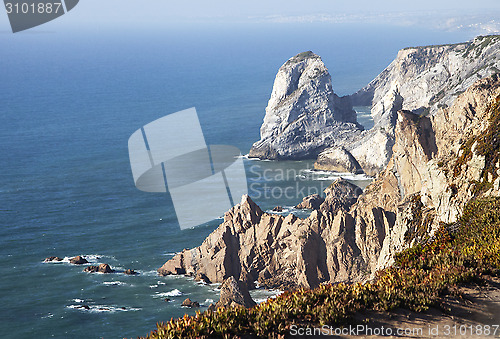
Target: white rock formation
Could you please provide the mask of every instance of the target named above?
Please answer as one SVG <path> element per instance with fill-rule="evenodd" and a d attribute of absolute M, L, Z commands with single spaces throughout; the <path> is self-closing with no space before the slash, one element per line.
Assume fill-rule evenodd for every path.
<path fill-rule="evenodd" d="M 347 147 L 348 151 L 355 157 L 366 172 L 373 175 L 385 168 L 389 160 L 394 142 L 394 128 L 396 124 L 397 111 L 401 109 L 411 111 L 417 114 L 434 116 L 440 108 L 451 106 L 455 99 L 477 80 L 488 76 L 492 74 L 500 72 L 500 36 L 480 36 L 470 42 L 448 45 L 407 48 L 400 51 L 394 61 L 372 81 L 365 87 L 350 97 L 354 105 L 372 105 L 371 113 L 375 123 L 374 130 L 383 130 L 384 136 L 379 135 L 375 143 L 374 134 L 378 133 L 371 130 L 363 133 L 361 140 L 352 147 Z M 373 152 L 373 145 L 381 142 L 385 144 L 378 146 L 379 152 Z"/>
<path fill-rule="evenodd" d="M 340 98 L 333 92 L 330 74 L 319 56 L 311 52 L 305 52 L 297 55 L 281 66 L 276 76 L 272 92 L 261 129 L 261 139 L 252 146 L 249 156 L 264 159 L 298 159 L 313 158 L 328 146 L 345 144 L 353 141 L 361 132 L 361 126 L 356 123 L 356 113 L 352 109 L 349 98 Z"/>
<path fill-rule="evenodd" d="M 361 167 L 355 158 L 344 147 L 340 146 L 336 146 L 328 149 L 320 153 L 314 165 L 314 169 L 323 170 L 334 171 L 344 173 L 348 172 L 355 173 L 362 173 L 363 171 Z"/>

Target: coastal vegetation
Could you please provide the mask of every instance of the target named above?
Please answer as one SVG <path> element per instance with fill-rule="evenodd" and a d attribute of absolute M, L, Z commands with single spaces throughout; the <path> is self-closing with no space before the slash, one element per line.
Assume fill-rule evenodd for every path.
<path fill-rule="evenodd" d="M 292 325 L 315 327 L 325 325 L 343 326 L 354 322 L 353 314 L 362 310 L 390 311 L 396 308 L 406 308 L 418 312 L 425 311 L 431 307 L 438 307 L 445 296 L 459 293 L 457 287 L 461 284 L 481 281 L 485 275 L 500 275 L 500 197 L 491 197 L 469 202 L 458 222 L 454 224 L 442 225 L 426 243 L 421 243 L 396 255 L 395 262 L 392 266 L 378 272 L 374 279 L 366 283 L 347 284 L 343 283 L 322 285 L 312 290 L 300 289 L 285 293 L 249 309 L 241 307 L 231 308 L 220 308 L 215 311 L 198 312 L 195 316 L 185 316 L 179 319 L 172 319 L 166 323 L 159 323 L 156 330 L 152 331 L 146 338 L 150 339 L 188 337 L 227 337 L 235 335 L 246 335 L 252 337 L 279 337 L 289 332 Z"/>

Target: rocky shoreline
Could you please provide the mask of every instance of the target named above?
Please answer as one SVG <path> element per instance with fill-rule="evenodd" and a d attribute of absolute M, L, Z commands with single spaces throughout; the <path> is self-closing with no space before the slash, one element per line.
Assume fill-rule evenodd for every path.
<path fill-rule="evenodd" d="M 500 77 L 495 75 L 479 81 L 458 97 L 452 107 L 440 109 L 433 117 L 422 117 L 408 111 L 399 111 L 395 129 L 395 142 L 391 159 L 387 167 L 364 191 L 343 180 L 336 181 L 326 191 L 326 200 L 304 220 L 293 215 L 283 216 L 263 212 L 248 196 L 244 196 L 241 202 L 225 214 L 224 221 L 200 246 L 177 254 L 157 271 L 160 275 L 181 274 L 195 276 L 201 273 L 211 282 L 221 283 L 231 275 L 251 289 L 257 284 L 267 288 L 292 289 L 300 287 L 313 288 L 326 283 L 367 281 L 379 270 L 392 264 L 395 253 L 430 238 L 441 223 L 455 223 L 467 201 L 475 197 L 500 195 L 500 160 L 485 153 L 475 138 L 496 128 L 495 112 L 490 108 L 500 99 Z"/>

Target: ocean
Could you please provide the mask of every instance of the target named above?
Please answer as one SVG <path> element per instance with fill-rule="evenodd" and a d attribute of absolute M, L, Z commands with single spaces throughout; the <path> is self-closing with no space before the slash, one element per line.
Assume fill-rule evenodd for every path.
<path fill-rule="evenodd" d="M 310 50 L 320 55 L 332 74 L 334 91 L 340 95 L 350 94 L 364 86 L 391 62 L 399 49 L 409 46 L 461 42 L 474 37 L 471 31 L 443 32 L 417 27 L 394 27 L 379 25 L 302 24 L 210 25 L 197 27 L 105 28 L 60 32 L 37 31 L 14 34 L 3 32 L 0 36 L 0 142 L 1 175 L 0 184 L 0 256 L 1 260 L 0 299 L 0 338 L 117 338 L 142 336 L 155 328 L 156 323 L 196 312 L 179 306 L 185 298 L 201 302 L 201 311 L 218 298 L 217 285 L 201 285 L 186 277 L 158 277 L 155 270 L 177 252 L 200 244 L 220 223 L 220 218 L 194 229 L 180 230 L 169 194 L 141 192 L 135 188 L 128 159 L 127 140 L 135 130 L 162 116 L 196 106 L 207 144 L 236 145 L 244 155 L 259 137 L 259 131 L 277 70 L 287 59 L 300 52 Z M 340 174 L 311 172 L 312 161 L 282 162 L 245 160 L 250 195 L 266 211 L 280 204 L 289 213 L 308 214 L 292 208 L 301 200 L 300 192 L 315 193 L 327 187 Z M 133 269 L 141 274 L 134 276 L 119 274 L 86 274 L 81 266 L 69 265 L 67 258 L 84 254 L 92 263 L 108 263 L 116 270 Z M 369 107 L 357 107 L 359 122 L 370 127 Z M 279 195 L 279 188 L 296 186 L 295 197 Z M 252 293 L 256 299 L 263 300 L 277 292 L 257 290 Z M 67 259 L 60 263 L 42 263 L 47 256 L 59 256 Z M 365 176 L 346 176 L 364 187 L 369 181 Z M 279 174 L 292 173 L 283 180 Z"/>

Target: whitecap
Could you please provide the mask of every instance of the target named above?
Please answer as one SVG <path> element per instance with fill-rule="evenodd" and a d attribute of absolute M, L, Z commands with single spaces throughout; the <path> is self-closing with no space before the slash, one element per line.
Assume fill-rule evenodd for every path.
<path fill-rule="evenodd" d="M 108 312 L 112 313 L 119 312 L 133 311 L 137 311 L 141 310 L 141 308 L 137 308 L 129 307 L 131 308 L 114 306 L 102 305 L 70 305 L 66 308 L 73 309 L 83 311 L 87 311 L 93 313 L 101 313 Z"/>
<path fill-rule="evenodd" d="M 104 285 L 111 286 L 119 286 L 128 285 L 124 282 L 120 281 L 107 281 L 103 282 Z"/>
<path fill-rule="evenodd" d="M 70 259 L 76 257 L 76 256 L 80 256 L 88 261 L 89 263 L 94 264 L 100 264 L 102 263 L 101 259 L 105 258 L 107 259 L 116 260 L 117 259 L 113 256 L 106 255 L 92 254 L 78 254 L 80 255 L 66 256 L 65 256 L 61 262 L 66 263 L 70 263 Z"/>
<path fill-rule="evenodd" d="M 157 298 L 166 297 L 173 297 L 182 296 L 183 294 L 180 290 L 176 289 L 175 289 L 168 292 L 164 292 L 155 294 L 154 297 L 159 297 Z"/>
<path fill-rule="evenodd" d="M 73 302 L 78 303 L 82 303 L 85 301 L 82 299 L 75 298 L 74 300 L 73 298 Z"/>
<path fill-rule="evenodd" d="M 157 281 L 157 284 L 160 285 L 166 285 L 166 283 L 162 281 Z"/>
<path fill-rule="evenodd" d="M 177 254 L 176 252 L 167 252 L 162 255 L 169 256 L 173 256 Z"/>
<path fill-rule="evenodd" d="M 205 304 L 210 304 L 214 302 L 214 300 L 212 299 L 206 299 L 204 303 Z"/>
<path fill-rule="evenodd" d="M 272 209 L 266 210 L 266 213 L 273 214 L 285 214 L 291 212 L 293 210 L 295 210 L 295 208 L 291 206 L 280 206 L 282 207 L 282 211 L 275 211 Z"/>
<path fill-rule="evenodd" d="M 152 270 L 143 272 L 139 271 L 135 271 L 141 273 L 141 275 L 146 276 L 158 276 L 158 274 L 157 270 Z"/>
<path fill-rule="evenodd" d="M 154 288 L 158 288 L 158 285 L 156 284 L 154 285 L 149 285 L 149 288 L 153 289 Z"/>

